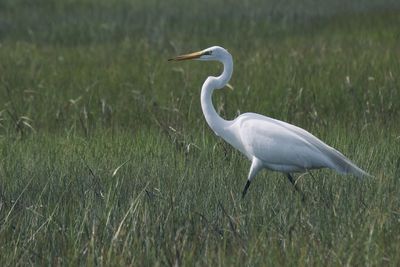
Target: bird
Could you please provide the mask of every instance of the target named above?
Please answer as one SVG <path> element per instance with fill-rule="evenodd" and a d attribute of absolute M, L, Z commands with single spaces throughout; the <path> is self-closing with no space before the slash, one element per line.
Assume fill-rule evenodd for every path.
<path fill-rule="evenodd" d="M 356 165 L 340 152 L 325 143 L 304 129 L 280 120 L 254 113 L 244 113 L 232 120 L 226 120 L 217 113 L 212 102 L 212 95 L 214 91 L 225 87 L 231 78 L 233 71 L 233 57 L 225 48 L 218 46 L 213 46 L 200 51 L 182 55 L 167 60 L 172 61 L 194 60 L 207 61 L 216 61 L 222 63 L 223 71 L 218 77 L 212 76 L 207 77 L 201 88 L 201 107 L 206 121 L 215 134 L 223 139 L 247 157 L 251 163 L 246 183 L 242 192 L 242 199 L 246 194 L 250 185 L 257 173 L 263 169 L 280 172 L 284 174 L 297 191 L 301 193 L 292 174 L 309 172 L 314 169 L 328 168 L 342 174 L 351 174 L 360 177 L 371 176 Z"/>

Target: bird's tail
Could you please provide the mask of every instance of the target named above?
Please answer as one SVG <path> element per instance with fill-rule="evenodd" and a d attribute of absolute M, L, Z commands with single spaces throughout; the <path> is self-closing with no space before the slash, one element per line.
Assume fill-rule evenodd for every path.
<path fill-rule="evenodd" d="M 368 177 L 372 177 L 372 175 L 371 175 L 360 168 L 351 161 L 341 153 L 333 148 L 330 147 L 330 153 L 326 153 L 328 157 L 332 163 L 332 169 L 344 174 L 352 174 L 358 177 L 359 178 Z"/>
<path fill-rule="evenodd" d="M 359 178 L 368 177 L 372 177 L 372 175 L 371 175 L 360 168 L 353 163 L 349 160 L 347 161 L 349 161 L 347 167 L 348 168 L 345 168 L 344 172 L 348 174 L 352 174 L 358 177 Z"/>

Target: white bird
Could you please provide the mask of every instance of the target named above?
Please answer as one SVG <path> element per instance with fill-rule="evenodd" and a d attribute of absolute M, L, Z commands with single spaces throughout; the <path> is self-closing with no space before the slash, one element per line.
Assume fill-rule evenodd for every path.
<path fill-rule="evenodd" d="M 299 192 L 291 173 L 295 172 L 307 172 L 312 169 L 329 168 L 343 174 L 352 174 L 358 177 L 371 176 L 358 167 L 342 154 L 303 129 L 285 122 L 254 113 L 245 113 L 230 121 L 219 116 L 212 104 L 212 94 L 214 90 L 223 88 L 231 78 L 233 70 L 233 60 L 231 55 L 225 48 L 214 46 L 201 51 L 175 57 L 169 60 L 179 61 L 193 59 L 205 61 L 218 61 L 222 63 L 224 68 L 222 74 L 217 77 L 211 76 L 206 79 L 201 89 L 201 106 L 207 123 L 217 136 L 221 137 L 227 142 L 240 151 L 251 161 L 251 165 L 246 184 L 241 196 L 244 197 L 254 177 L 262 168 L 285 173 L 289 180 Z"/>

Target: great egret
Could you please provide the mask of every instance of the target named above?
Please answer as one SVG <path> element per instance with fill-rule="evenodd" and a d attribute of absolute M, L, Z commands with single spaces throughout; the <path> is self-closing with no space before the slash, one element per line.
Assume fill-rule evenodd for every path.
<path fill-rule="evenodd" d="M 221 136 L 224 140 L 243 153 L 251 161 L 251 165 L 247 180 L 242 194 L 244 198 L 252 180 L 262 168 L 285 173 L 297 191 L 296 183 L 291 174 L 295 172 L 306 172 L 312 169 L 329 168 L 344 174 L 350 173 L 359 177 L 370 175 L 358 167 L 342 154 L 303 129 L 285 122 L 253 113 L 245 113 L 230 121 L 223 119 L 215 110 L 212 103 L 212 94 L 214 90 L 223 88 L 230 80 L 233 70 L 233 62 L 231 54 L 223 48 L 218 46 L 214 46 L 198 52 L 178 56 L 169 60 L 179 61 L 193 59 L 204 61 L 218 61 L 222 63 L 224 68 L 222 74 L 217 77 L 211 76 L 206 79 L 201 89 L 201 105 L 206 121 L 217 136 Z"/>

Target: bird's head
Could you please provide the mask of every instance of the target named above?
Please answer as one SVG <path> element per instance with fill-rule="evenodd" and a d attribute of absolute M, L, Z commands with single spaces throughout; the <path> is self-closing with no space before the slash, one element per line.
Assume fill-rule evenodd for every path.
<path fill-rule="evenodd" d="M 169 61 L 177 61 L 188 60 L 192 59 L 204 61 L 220 61 L 224 59 L 226 57 L 231 57 L 230 53 L 225 49 L 223 47 L 217 46 L 213 46 L 206 49 L 200 51 L 182 55 L 169 59 Z"/>

